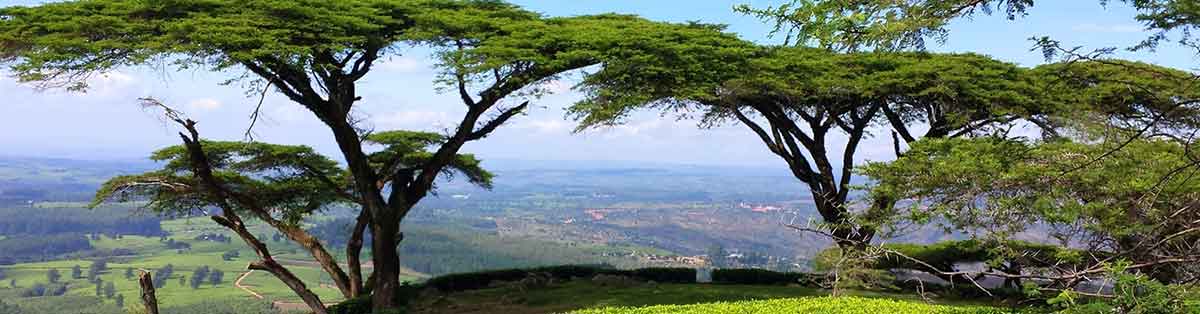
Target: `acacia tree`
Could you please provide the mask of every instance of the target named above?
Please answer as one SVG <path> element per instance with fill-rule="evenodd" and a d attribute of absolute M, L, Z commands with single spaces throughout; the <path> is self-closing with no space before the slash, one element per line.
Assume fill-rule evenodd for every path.
<path fill-rule="evenodd" d="M 340 1 L 220 0 L 216 1 L 157 1 L 153 2 L 91 1 L 54 3 L 31 7 L 11 7 L 0 10 L 0 57 L 22 81 L 39 82 L 42 86 L 86 90 L 86 77 L 121 66 L 134 66 L 159 61 L 183 67 L 205 67 L 215 71 L 242 71 L 260 88 L 271 88 L 312 113 L 329 128 L 347 166 L 345 186 L 325 182 L 324 200 L 347 199 L 362 208 L 346 249 L 349 270 L 343 292 L 348 297 L 360 295 L 364 284 L 358 261 L 365 231 L 372 235 L 373 306 L 377 311 L 394 307 L 400 265 L 396 247 L 403 237 L 399 225 L 416 204 L 434 188 L 439 175 L 463 161 L 458 153 L 467 143 L 482 139 L 528 108 L 530 98 L 539 94 L 539 86 L 565 72 L 601 64 L 600 72 L 637 67 L 641 58 L 714 48 L 694 43 L 732 40 L 712 25 L 655 23 L 631 16 L 607 15 L 549 19 L 496 0 L 391 1 Z M 437 49 L 442 73 L 439 81 L 459 95 L 467 111 L 448 135 L 380 132 L 373 139 L 351 114 L 360 100 L 357 85 L 381 59 L 394 54 L 405 45 L 427 45 Z M 232 154 L 253 160 L 254 155 L 213 142 L 218 150 L 209 153 L 193 122 L 176 115 L 183 127 L 187 166 L 170 169 L 173 175 L 191 175 L 193 187 L 203 183 L 205 201 L 226 209 L 221 215 L 276 210 L 258 203 L 254 194 L 220 188 L 228 184 L 247 184 L 205 174 L 256 170 L 230 168 L 212 154 Z M 313 209 L 313 203 L 291 204 L 299 216 Z M 337 281 L 337 265 L 318 259 Z M 231 215 L 226 225 L 237 229 L 241 223 Z M 383 143 L 384 149 L 372 152 L 370 142 Z M 272 146 L 268 151 L 296 148 Z M 313 178 L 331 177 L 334 173 L 323 173 Z M 427 147 L 428 153 L 411 154 Z"/>
<path fill-rule="evenodd" d="M 1020 118 L 1037 118 L 1046 109 L 1040 108 L 1032 74 L 1014 65 L 971 54 L 863 53 L 844 54 L 806 48 L 759 48 L 742 46 L 741 50 L 731 49 L 725 65 L 739 69 L 730 72 L 722 68 L 686 67 L 673 60 L 650 60 L 652 66 L 634 70 L 622 76 L 584 81 L 592 92 L 589 98 L 570 108 L 581 121 L 580 129 L 617 123 L 636 108 L 653 107 L 669 110 L 695 110 L 703 113 L 702 123 L 710 125 L 735 120 L 757 135 L 770 151 L 786 162 L 793 176 L 808 185 L 818 211 L 841 246 L 856 246 L 870 241 L 876 233 L 875 228 L 856 219 L 850 200 L 852 174 L 860 146 L 877 126 L 892 126 L 895 153 L 900 154 L 902 143 L 910 143 L 924 137 L 958 137 L 999 131 L 996 127 Z M 867 215 L 879 215 L 889 210 L 894 200 L 882 199 L 871 205 Z M 909 129 L 916 124 L 929 126 L 923 135 Z M 844 135 L 845 147 L 839 150 L 836 141 Z"/>
<path fill-rule="evenodd" d="M 249 263 L 250 269 L 267 271 L 281 280 L 317 312 L 324 312 L 324 304 L 299 277 L 275 260 L 264 240 L 250 232 L 242 215 L 264 222 L 308 250 L 344 293 L 352 288 L 347 275 L 320 241 L 301 227 L 302 219 L 332 203 L 354 201 L 346 173 L 336 162 L 316 153 L 310 147 L 238 142 L 217 142 L 200 139 L 195 121 L 187 120 L 168 108 L 168 115 L 187 130 L 180 134 L 185 144 L 156 151 L 150 159 L 164 163 L 164 168 L 142 174 L 117 177 L 109 181 L 98 191 L 95 202 L 109 201 L 148 200 L 146 207 L 156 212 L 168 214 L 190 214 L 216 207 L 221 210 L 210 217 L 219 224 L 233 231 L 255 251 L 260 260 Z M 438 134 L 406 131 L 391 131 L 369 134 L 364 141 L 385 146 L 380 152 L 373 154 L 373 159 L 419 164 L 426 162 L 431 154 L 425 149 L 442 139 Z M 461 173 L 478 185 L 489 187 L 491 175 L 479 167 L 479 162 L 472 155 L 458 155 L 444 171 Z M 152 100 L 146 100 L 150 105 L 164 106 Z M 193 278 L 193 286 L 200 284 Z"/>
<path fill-rule="evenodd" d="M 774 25 L 772 35 L 783 35 L 787 41 L 839 49 L 878 49 L 887 50 L 924 49 L 930 39 L 938 43 L 947 39 L 949 32 L 948 25 L 952 20 L 971 17 L 981 14 L 989 15 L 1000 12 L 1012 21 L 1025 15 L 1039 2 L 1034 0 L 919 0 L 915 1 L 869 0 L 835 1 L 805 0 L 791 0 L 782 5 L 761 7 L 742 5 L 736 6 L 736 11 L 759 18 Z M 1129 48 L 1133 50 L 1153 49 L 1163 42 L 1173 40 L 1189 48 L 1200 49 L 1200 45 L 1192 35 L 1200 19 L 1200 8 L 1190 1 L 1170 0 L 1120 0 L 1139 12 L 1135 17 L 1152 34 L 1139 44 Z M 1097 5 L 1108 5 L 1110 1 L 1100 0 Z"/>

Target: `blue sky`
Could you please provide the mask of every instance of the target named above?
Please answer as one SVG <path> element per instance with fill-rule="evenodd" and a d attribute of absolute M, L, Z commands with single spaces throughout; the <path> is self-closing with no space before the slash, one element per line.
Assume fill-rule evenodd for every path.
<path fill-rule="evenodd" d="M 200 122 L 201 133 L 212 139 L 241 140 L 257 97 L 247 97 L 243 87 L 218 85 L 233 74 L 196 71 L 177 72 L 142 68 L 123 69 L 92 80 L 93 89 L 86 95 L 59 91 L 35 91 L 31 86 L 18 84 L 8 77 L 0 79 L 0 155 L 63 157 L 81 159 L 140 159 L 158 147 L 177 144 L 176 128 L 135 105 L 138 97 L 155 96 L 183 109 Z M 639 114 L 626 126 L 571 135 L 573 123 L 565 119 L 563 109 L 578 97 L 568 89 L 572 85 L 568 79 L 551 87 L 559 93 L 539 99 L 532 113 L 518 118 L 485 140 L 467 145 L 465 150 L 487 158 L 543 160 L 615 160 L 778 167 L 783 164 L 767 152 L 750 132 L 736 125 L 698 131 L 693 121 L 678 121 L 652 113 Z M 1030 36 L 1050 36 L 1066 43 L 1091 48 L 1133 45 L 1147 35 L 1133 18 L 1136 13 L 1120 2 L 1102 8 L 1097 1 L 1043 1 L 1026 17 L 1012 22 L 1001 16 L 982 16 L 954 22 L 948 43 L 930 48 L 935 51 L 976 52 L 1027 66 L 1044 62 L 1039 52 L 1031 51 Z M 404 128 L 438 131 L 456 121 L 463 111 L 454 97 L 436 92 L 427 51 L 413 50 L 388 60 L 367 78 L 361 89 L 365 100 L 356 113 L 377 130 Z M 654 20 L 677 21 L 697 20 L 730 25 L 730 30 L 748 39 L 768 44 L 777 41 L 766 37 L 768 26 L 756 20 L 732 12 L 731 7 L 742 2 L 766 6 L 780 1 L 752 0 L 639 1 L 635 0 L 518 0 L 514 2 L 532 10 L 558 16 L 614 12 L 638 14 Z M 256 138 L 262 141 L 309 145 L 332 155 L 336 149 L 326 129 L 302 109 L 279 96 L 270 95 L 264 105 L 265 120 L 255 128 Z M 1123 57 L 1192 70 L 1198 59 L 1189 50 L 1166 46 L 1155 53 L 1123 54 Z M 889 159 L 890 141 L 879 139 L 864 143 L 863 159 Z M 27 4 L 35 1 L 0 1 L 4 5 Z"/>

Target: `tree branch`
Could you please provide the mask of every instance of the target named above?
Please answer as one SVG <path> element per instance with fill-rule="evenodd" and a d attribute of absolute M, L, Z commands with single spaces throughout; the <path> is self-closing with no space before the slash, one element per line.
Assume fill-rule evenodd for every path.
<path fill-rule="evenodd" d="M 529 101 L 524 101 L 521 105 L 505 110 L 498 116 L 490 121 L 487 122 L 480 128 L 471 133 L 466 139 L 468 141 L 478 140 L 486 137 L 500 126 L 516 115 L 521 113 L 526 110 L 529 104 Z"/>

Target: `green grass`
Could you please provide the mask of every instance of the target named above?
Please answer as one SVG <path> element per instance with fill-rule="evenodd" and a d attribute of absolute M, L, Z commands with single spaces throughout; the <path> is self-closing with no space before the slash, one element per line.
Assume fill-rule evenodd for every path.
<path fill-rule="evenodd" d="M 582 279 L 551 286 L 545 289 L 524 291 L 514 288 L 504 287 L 455 293 L 444 298 L 420 300 L 415 306 L 415 313 L 438 314 L 447 313 L 529 313 L 561 313 L 591 309 L 628 310 L 650 306 L 682 306 L 681 310 L 695 304 L 710 304 L 718 302 L 736 302 L 781 299 L 818 298 L 827 296 L 829 291 L 796 286 L 721 285 L 713 284 L 643 284 L 625 287 L 607 287 L 599 286 L 586 279 Z M 847 291 L 847 295 L 854 297 L 876 299 L 923 305 L 927 304 L 917 296 L 861 291 Z M 936 300 L 940 304 L 957 308 L 975 308 L 981 305 L 950 300 Z M 770 313 L 774 312 L 698 312 L 703 313 Z M 887 314 L 892 312 L 882 311 L 870 314 Z M 670 311 L 646 313 L 677 313 Z M 585 312 L 589 314 L 607 312 Z M 810 312 L 816 314 L 825 312 Z M 618 314 L 626 312 L 612 312 Z"/>
<path fill-rule="evenodd" d="M 752 314 L 912 314 L 940 313 L 945 314 L 999 314 L 1008 312 L 999 308 L 979 306 L 958 306 L 929 304 L 916 301 L 875 298 L 851 297 L 804 297 L 798 298 L 708 303 L 684 305 L 660 305 L 641 307 L 609 307 L 574 311 L 570 314 Z"/>
<path fill-rule="evenodd" d="M 204 217 L 164 221 L 162 227 L 176 241 L 191 244 L 191 250 L 179 251 L 167 249 L 158 237 L 124 236 L 120 239 L 105 237 L 91 242 L 98 249 L 131 249 L 137 256 L 109 258 L 108 270 L 98 277 L 105 282 L 113 282 L 118 294 L 124 295 L 126 302 L 135 301 L 140 292 L 135 278 L 124 278 L 126 268 L 154 270 L 172 264 L 175 271 L 164 288 L 158 289 L 157 294 L 164 307 L 200 304 L 208 300 L 253 300 L 249 294 L 233 285 L 245 271 L 248 263 L 256 259 L 253 252 L 234 234 Z M 92 260 L 59 260 L 39 263 L 28 263 L 4 266 L 7 278 L 0 283 L 0 294 L 15 296 L 22 289 L 48 282 L 47 273 L 50 269 L 57 269 L 62 276 L 61 282 L 68 284 L 67 296 L 95 296 L 95 285 L 84 279 L 71 278 L 71 266 L 79 265 L 86 272 Z M 265 272 L 254 272 L 242 283 L 271 300 L 299 302 L 299 298 L 279 280 Z M 338 302 L 343 298 L 337 288 L 317 283 L 330 281 L 316 265 L 287 265 L 290 269 L 326 302 Z M 313 260 L 306 251 L 288 242 L 270 242 L 270 235 L 275 233 L 270 227 L 260 224 L 253 224 L 249 227 L 257 235 L 267 235 L 266 240 L 276 258 L 288 264 L 287 260 L 306 261 Z M 224 283 L 214 286 L 206 282 L 197 289 L 178 283 L 181 277 L 190 279 L 193 271 L 202 265 L 225 272 Z M 231 243 L 192 240 L 201 233 L 219 233 L 231 237 Z M 239 250 L 241 257 L 231 261 L 222 260 L 221 255 L 229 250 Z M 10 288 L 9 280 L 16 280 L 17 289 Z M 111 306 L 116 301 L 104 300 L 104 304 Z M 411 276 L 402 279 L 417 280 Z M 44 299 L 60 300 L 52 297 Z"/>

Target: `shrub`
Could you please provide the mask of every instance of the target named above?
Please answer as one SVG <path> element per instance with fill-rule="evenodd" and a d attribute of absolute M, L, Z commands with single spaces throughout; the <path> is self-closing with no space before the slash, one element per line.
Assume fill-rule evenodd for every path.
<path fill-rule="evenodd" d="M 650 281 L 655 281 L 661 283 L 680 283 L 684 284 L 691 283 L 696 283 L 697 274 L 695 269 L 689 268 L 645 268 L 632 271 L 634 278 Z"/>
<path fill-rule="evenodd" d="M 453 292 L 486 288 L 492 281 L 517 281 L 525 278 L 533 274 L 544 273 L 555 279 L 589 278 L 598 274 L 615 274 L 633 277 L 638 277 L 637 273 L 630 271 L 623 271 L 614 269 L 609 266 L 597 265 L 564 265 L 562 266 L 552 266 L 524 269 L 507 269 L 445 275 L 430 279 L 424 285 L 433 287 L 443 292 Z M 691 280 L 694 282 L 694 272 Z"/>
<path fill-rule="evenodd" d="M 506 269 L 504 270 L 497 270 L 446 275 L 430 279 L 426 283 L 427 286 L 433 287 L 443 292 L 455 292 L 485 288 L 493 281 L 514 281 L 519 280 L 525 277 L 529 274 L 529 270 L 515 269 Z"/>
<path fill-rule="evenodd" d="M 1123 262 L 1109 268 L 1108 272 L 1115 282 L 1113 289 L 1114 298 L 1099 300 L 1090 300 L 1082 298 L 1069 291 L 1064 292 L 1049 300 L 1050 304 L 1059 306 L 1064 309 L 1059 314 L 1095 314 L 1118 313 L 1141 314 L 1191 314 L 1200 313 L 1200 306 L 1194 297 L 1185 287 L 1177 285 L 1165 285 L 1139 274 L 1126 273 L 1122 270 L 1129 264 Z"/>
<path fill-rule="evenodd" d="M 541 272 L 550 274 L 552 278 L 561 279 L 584 278 L 590 278 L 600 273 L 617 271 L 616 269 L 608 265 L 564 265 L 560 266 L 554 266 L 535 268 L 530 271 Z"/>
<path fill-rule="evenodd" d="M 507 269 L 446 275 L 430 279 L 424 285 L 435 288 L 443 292 L 454 292 L 487 288 L 493 281 L 510 282 L 518 281 L 536 274 L 548 275 L 550 279 L 567 280 L 578 278 L 590 278 L 600 274 L 622 276 L 628 277 L 640 280 L 668 283 L 696 283 L 696 270 L 688 268 L 649 268 L 633 270 L 620 270 L 604 265 L 564 265 L 522 269 Z"/>
<path fill-rule="evenodd" d="M 715 269 L 712 274 L 713 283 L 732 284 L 763 285 L 776 285 L 799 284 L 807 286 L 815 286 L 820 279 L 821 275 L 789 272 L 785 273 L 761 269 Z"/>
<path fill-rule="evenodd" d="M 359 297 L 347 300 L 327 308 L 329 314 L 358 314 L 371 313 L 371 305 L 372 301 L 370 295 L 365 295 Z"/>
<path fill-rule="evenodd" d="M 327 309 L 329 314 L 367 314 L 371 313 L 372 296 L 367 294 L 362 296 L 344 301 L 338 304 L 331 306 Z M 397 289 L 395 297 L 401 308 L 389 313 L 402 314 L 407 313 L 405 308 L 411 301 L 416 299 L 424 285 L 417 285 L 405 283 Z"/>

